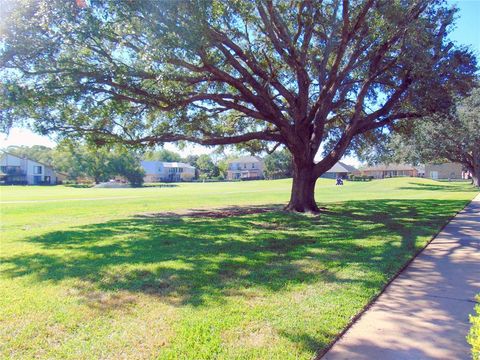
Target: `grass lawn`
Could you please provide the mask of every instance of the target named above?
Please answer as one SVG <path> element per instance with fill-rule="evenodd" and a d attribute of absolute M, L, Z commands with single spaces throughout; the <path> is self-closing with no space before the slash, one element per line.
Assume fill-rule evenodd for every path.
<path fill-rule="evenodd" d="M 348 182 L 342 187 L 336 187 L 333 180 L 319 179 L 316 198 L 326 210 L 318 217 L 288 214 L 275 210 L 289 199 L 290 180 L 229 183 L 182 184 L 173 188 L 109 189 L 83 189 L 60 187 L 1 187 L 0 302 L 0 358 L 117 359 L 310 359 L 319 350 L 324 349 L 411 256 L 427 242 L 455 212 L 464 207 L 477 193 L 466 183 L 452 183 L 410 178 L 399 178 L 367 182 Z M 206 209 L 239 205 L 261 205 L 275 208 L 270 211 L 223 217 Z M 195 214 L 174 215 L 188 209 L 197 209 Z"/>

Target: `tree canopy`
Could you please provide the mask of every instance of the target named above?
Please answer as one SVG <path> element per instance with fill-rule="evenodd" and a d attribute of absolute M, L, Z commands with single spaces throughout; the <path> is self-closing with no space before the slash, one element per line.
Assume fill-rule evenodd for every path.
<path fill-rule="evenodd" d="M 51 165 L 58 171 L 66 173 L 69 180 L 76 180 L 79 178 L 90 178 L 96 183 L 109 180 L 116 176 L 122 176 L 133 186 L 141 186 L 143 183 L 144 172 L 139 164 L 140 158 L 138 154 L 122 146 L 117 145 L 110 148 L 103 147 L 99 149 L 94 147 L 81 144 L 65 141 L 53 148 L 38 145 L 30 146 L 10 146 L 4 149 L 7 152 L 20 157 L 25 157 Z"/>
<path fill-rule="evenodd" d="M 220 175 L 218 167 L 215 164 L 210 156 L 206 154 L 201 154 L 197 159 L 194 166 L 196 166 L 197 169 L 199 173 L 200 178 L 205 179 L 209 178 L 209 179 L 218 177 Z"/>
<path fill-rule="evenodd" d="M 285 149 L 281 149 L 283 150 L 273 152 L 273 153 L 266 156 L 264 160 L 264 171 L 266 179 L 275 179 L 291 177 L 293 173 L 292 157 L 290 153 Z"/>
<path fill-rule="evenodd" d="M 0 115 L 3 128 L 29 120 L 41 134 L 54 131 L 67 136 L 83 136 L 99 144 L 120 141 L 133 145 L 152 145 L 176 141 L 188 141 L 206 145 L 220 145 L 246 143 L 257 149 L 283 144 L 292 153 L 294 166 L 293 190 L 288 209 L 299 211 L 318 211 L 314 196 L 315 180 L 338 161 L 354 140 L 405 119 L 413 119 L 448 110 L 452 103 L 452 95 L 469 92 L 475 70 L 475 61 L 470 51 L 447 40 L 456 11 L 443 0 L 291 0 L 178 1 L 158 0 L 90 0 L 87 6 L 78 6 L 76 1 L 52 0 L 22 1 L 6 14 L 0 37 Z M 322 144 L 326 155 L 315 165 L 314 158 Z"/>
<path fill-rule="evenodd" d="M 152 160 L 168 162 L 178 162 L 182 161 L 182 159 L 181 155 L 173 151 L 165 149 L 159 149 L 159 150 L 148 152 L 150 153 L 145 154 L 145 159 L 148 160 Z"/>
<path fill-rule="evenodd" d="M 430 116 L 394 134 L 383 150 L 377 154 L 382 158 L 395 161 L 417 163 L 450 161 L 460 163 L 471 173 L 474 185 L 480 187 L 480 86 L 473 90 L 471 95 L 463 99 L 458 100 L 455 111 L 448 115 L 436 116 Z"/>

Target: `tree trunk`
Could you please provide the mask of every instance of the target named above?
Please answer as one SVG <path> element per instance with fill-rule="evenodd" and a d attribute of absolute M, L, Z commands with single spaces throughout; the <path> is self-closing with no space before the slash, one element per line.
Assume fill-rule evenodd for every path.
<path fill-rule="evenodd" d="M 288 204 L 285 208 L 285 210 L 304 213 L 319 213 L 320 211 L 316 203 L 314 195 L 317 177 L 315 177 L 313 169 L 314 165 L 312 160 L 311 165 L 301 164 L 300 165 L 294 164 L 294 170 L 292 188 L 290 200 Z"/>
<path fill-rule="evenodd" d="M 480 150 L 474 150 L 472 156 L 473 154 L 472 178 L 472 182 L 475 187 L 480 187 Z"/>
<path fill-rule="evenodd" d="M 476 187 L 480 187 L 480 176 L 474 173 L 472 175 L 472 184 Z"/>

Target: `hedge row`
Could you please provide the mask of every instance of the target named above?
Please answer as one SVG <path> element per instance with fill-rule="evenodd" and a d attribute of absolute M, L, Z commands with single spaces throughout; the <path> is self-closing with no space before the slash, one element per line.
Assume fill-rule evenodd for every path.
<path fill-rule="evenodd" d="M 374 176 L 365 176 L 367 175 L 356 176 L 352 174 L 349 175 L 349 180 L 352 181 L 370 181 L 374 179 Z"/>

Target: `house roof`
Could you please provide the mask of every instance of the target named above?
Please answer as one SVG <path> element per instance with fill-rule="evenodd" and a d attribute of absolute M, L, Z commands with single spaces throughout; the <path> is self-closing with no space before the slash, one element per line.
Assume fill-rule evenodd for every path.
<path fill-rule="evenodd" d="M 160 169 L 161 167 L 168 168 L 189 168 L 194 169 L 196 168 L 190 165 L 190 164 L 179 162 L 166 162 L 158 161 L 144 160 L 140 162 L 143 169 L 144 169 L 147 174 L 156 174 L 160 173 Z"/>
<path fill-rule="evenodd" d="M 416 167 L 408 164 L 378 164 L 378 165 L 366 167 L 363 167 L 358 170 L 362 171 L 393 171 L 412 170 L 416 170 Z"/>
<path fill-rule="evenodd" d="M 163 162 L 163 166 L 166 167 L 171 167 L 186 168 L 190 168 L 195 169 L 195 167 L 187 163 L 179 162 Z"/>
<path fill-rule="evenodd" d="M 17 158 L 23 160 L 25 159 L 30 161 L 33 162 L 46 166 L 54 170 L 55 170 L 53 166 L 49 164 L 44 163 L 40 161 L 26 157 L 21 157 L 19 156 L 6 151 L 2 151 L 2 152 L 1 156 L 3 157 L 5 155 L 9 155 Z"/>
<path fill-rule="evenodd" d="M 241 157 L 229 160 L 228 163 L 246 163 L 257 162 L 261 162 L 262 160 L 261 158 L 254 156 L 245 156 Z"/>
<path fill-rule="evenodd" d="M 352 166 L 349 165 L 339 161 L 333 167 L 327 171 L 325 172 L 330 173 L 347 173 L 352 172 L 358 170 Z"/>

